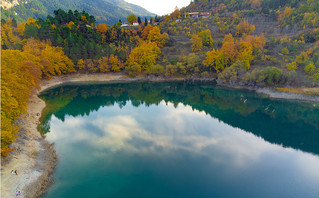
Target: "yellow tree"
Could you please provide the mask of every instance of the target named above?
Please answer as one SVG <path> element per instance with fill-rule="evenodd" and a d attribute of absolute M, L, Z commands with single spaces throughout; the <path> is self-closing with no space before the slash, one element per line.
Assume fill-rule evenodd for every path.
<path fill-rule="evenodd" d="M 61 47 L 55 47 L 50 45 L 50 42 L 40 41 L 31 38 L 27 40 L 27 42 L 23 47 L 23 51 L 25 52 L 39 57 L 41 61 L 42 66 L 41 68 L 43 75 L 45 78 L 49 78 L 53 75 L 59 75 L 63 73 L 66 73 L 75 72 L 74 65 L 72 61 L 65 55 Z"/>
<path fill-rule="evenodd" d="M 247 42 L 251 44 L 252 44 L 253 48 L 254 55 L 259 55 L 263 50 L 266 43 L 266 40 L 263 34 L 260 36 L 255 36 L 249 35 L 245 37 L 244 37 L 243 41 Z"/>
<path fill-rule="evenodd" d="M 17 45 L 17 44 L 21 43 L 21 39 L 17 36 L 14 33 L 12 27 L 12 19 L 10 19 L 5 23 L 1 24 L 1 39 L 2 45 L 6 46 L 9 49 L 15 49 Z"/>
<path fill-rule="evenodd" d="M 41 73 L 40 69 L 39 58 L 31 54 L 17 50 L 2 50 L 1 53 L 1 121 L 1 156 L 7 156 L 11 150 L 8 146 L 14 141 L 17 136 L 18 132 L 18 128 L 11 124 L 13 120 L 18 118 L 21 113 L 26 113 L 27 105 L 27 99 L 29 98 L 31 91 L 31 86 L 37 87 L 40 79 Z"/>
<path fill-rule="evenodd" d="M 77 70 L 83 70 L 85 67 L 83 59 L 79 59 L 77 62 L 76 66 Z"/>
<path fill-rule="evenodd" d="M 170 15 L 171 19 L 175 21 L 177 19 L 181 18 L 181 13 L 177 6 L 176 6 L 174 10 Z"/>
<path fill-rule="evenodd" d="M 107 24 L 103 23 L 99 24 L 98 24 L 96 28 L 96 32 L 103 34 L 105 34 L 107 31 Z"/>
<path fill-rule="evenodd" d="M 85 22 L 87 22 L 87 20 L 86 16 L 82 15 L 81 16 L 81 20 Z"/>
<path fill-rule="evenodd" d="M 216 71 L 218 73 L 224 69 L 226 65 L 226 61 L 225 57 L 220 50 L 217 50 L 213 49 L 213 50 L 206 53 L 206 58 L 203 62 L 203 65 L 207 67 L 213 67 Z"/>
<path fill-rule="evenodd" d="M 103 23 L 102 24 L 98 24 L 96 28 L 96 32 L 100 33 L 102 36 L 102 42 L 104 42 L 106 37 L 105 33 L 107 32 L 107 24 Z"/>
<path fill-rule="evenodd" d="M 230 65 L 235 62 L 237 54 L 237 51 L 236 46 L 234 40 L 234 39 L 231 34 L 227 34 L 229 35 L 225 35 L 223 43 L 221 50 L 222 54 L 224 55 L 226 59 L 228 64 Z"/>
<path fill-rule="evenodd" d="M 17 31 L 20 36 L 24 36 L 25 27 L 25 23 L 23 22 L 17 25 L 17 27 L 16 31 Z"/>
<path fill-rule="evenodd" d="M 31 17 L 30 16 L 27 20 L 27 24 L 29 25 L 33 23 L 36 23 L 36 20 Z"/>
<path fill-rule="evenodd" d="M 289 7 L 285 7 L 284 11 L 280 14 L 279 14 L 278 18 L 278 22 L 282 24 L 286 18 L 289 18 L 292 13 L 292 9 L 289 5 Z"/>
<path fill-rule="evenodd" d="M 149 39 L 148 38 L 148 36 L 150 32 L 153 28 L 153 26 L 149 25 L 148 25 L 143 29 L 141 37 L 145 40 Z"/>
<path fill-rule="evenodd" d="M 109 62 L 111 66 L 111 70 L 114 72 L 119 72 L 121 68 L 120 67 L 120 61 L 119 61 L 117 56 L 114 56 L 112 53 L 109 58 Z"/>
<path fill-rule="evenodd" d="M 253 53 L 253 47 L 249 42 L 245 42 L 243 41 L 239 43 L 239 51 L 237 60 L 241 60 L 244 64 L 243 65 L 244 69 L 248 70 L 250 68 L 250 64 L 251 62 L 254 58 Z"/>
<path fill-rule="evenodd" d="M 67 26 L 68 26 L 69 29 L 72 29 L 75 25 L 73 21 L 70 21 Z"/>
<path fill-rule="evenodd" d="M 206 30 L 204 30 L 199 33 L 199 36 L 202 40 L 202 42 L 204 46 L 213 47 L 213 40 L 211 35 L 211 31 L 208 29 Z"/>
<path fill-rule="evenodd" d="M 138 46 L 136 47 L 132 50 L 126 63 L 128 66 L 139 65 L 142 69 L 143 70 L 150 70 L 150 67 L 155 64 L 156 61 L 159 54 L 160 56 L 161 52 L 161 51 L 157 44 L 152 42 L 143 42 Z"/>
<path fill-rule="evenodd" d="M 98 67 L 100 71 L 101 72 L 103 73 L 108 72 L 110 71 L 110 67 L 108 63 L 108 58 L 106 57 L 101 57 L 98 61 Z"/>
<path fill-rule="evenodd" d="M 245 21 L 241 21 L 237 26 L 236 36 L 237 34 L 237 36 L 250 35 L 254 30 L 255 32 L 255 26 L 250 24 L 249 24 L 248 20 L 243 20 Z"/>
<path fill-rule="evenodd" d="M 148 41 L 157 43 L 159 47 L 162 47 L 164 42 L 165 42 L 165 40 L 164 35 L 160 33 L 160 29 L 156 26 L 152 28 L 151 28 L 149 32 L 147 37 Z"/>
<path fill-rule="evenodd" d="M 191 40 L 192 46 L 191 44 L 192 51 L 201 51 L 203 44 L 202 40 L 197 34 L 193 34 L 190 40 Z"/>
<path fill-rule="evenodd" d="M 231 33 L 224 36 L 223 44 L 226 42 L 234 42 L 234 39 Z"/>
<path fill-rule="evenodd" d="M 75 72 L 74 65 L 72 61 L 65 55 L 61 47 L 55 47 L 51 46 L 48 44 L 46 44 L 46 46 L 44 50 L 42 50 L 41 54 L 41 58 L 44 59 L 48 60 L 50 64 L 54 70 L 54 74 L 53 72 L 52 75 L 60 75 L 62 74 Z M 47 71 L 43 71 L 44 74 Z"/>

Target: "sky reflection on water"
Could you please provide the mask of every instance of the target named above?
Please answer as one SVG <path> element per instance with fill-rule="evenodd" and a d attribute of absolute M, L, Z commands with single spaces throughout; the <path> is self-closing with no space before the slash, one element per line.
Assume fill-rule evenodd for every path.
<path fill-rule="evenodd" d="M 156 105 L 134 107 L 131 102 L 127 102 L 125 106 L 118 105 L 102 107 L 97 111 L 93 111 L 89 114 L 75 117 L 66 115 L 63 122 L 53 115 L 50 122 L 51 132 L 47 134 L 47 140 L 55 142 L 59 159 L 59 163 L 54 177 L 56 182 L 45 197 L 128 197 L 243 197 L 319 197 L 319 156 L 270 143 L 252 133 L 228 125 L 202 111 L 194 110 L 189 106 L 185 106 L 181 103 L 175 108 L 173 104 L 162 101 Z"/>

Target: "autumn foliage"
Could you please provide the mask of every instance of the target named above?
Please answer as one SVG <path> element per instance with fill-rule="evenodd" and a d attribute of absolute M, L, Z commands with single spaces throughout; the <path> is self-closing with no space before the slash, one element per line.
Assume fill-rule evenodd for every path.
<path fill-rule="evenodd" d="M 229 35 L 225 35 L 223 43 L 221 49 L 216 49 L 218 50 L 213 49 L 212 51 L 207 52 L 206 57 L 202 64 L 208 67 L 212 67 L 218 73 L 226 67 L 230 66 L 237 61 L 241 61 L 244 69 L 248 70 L 252 61 L 253 61 L 255 56 L 262 51 L 266 42 L 263 36 L 257 37 L 259 36 L 248 36 L 241 39 L 237 41 L 235 41 L 231 34 L 227 34 Z"/>
<path fill-rule="evenodd" d="M 126 63 L 129 66 L 137 65 L 141 67 L 142 70 L 147 70 L 149 71 L 151 66 L 155 64 L 157 58 L 161 53 L 161 51 L 157 44 L 153 42 L 142 42 L 140 45 L 133 49 Z"/>
<path fill-rule="evenodd" d="M 38 87 L 42 77 L 49 78 L 53 75 L 59 75 L 65 73 L 75 72 L 72 61 L 67 57 L 64 54 L 61 48 L 51 46 L 50 42 L 43 42 L 32 39 L 29 39 L 23 47 L 23 51 L 17 50 L 11 50 L 9 49 L 1 51 L 1 156 L 7 156 L 12 149 L 8 146 L 14 141 L 18 134 L 18 126 L 12 125 L 12 121 L 18 118 L 20 114 L 27 113 L 27 100 L 31 93 L 33 87 Z"/>
<path fill-rule="evenodd" d="M 243 36 L 252 34 L 255 30 L 255 26 L 251 24 L 248 24 L 250 23 L 246 20 L 244 20 L 240 22 L 237 26 L 237 30 L 236 35 L 239 36 Z"/>

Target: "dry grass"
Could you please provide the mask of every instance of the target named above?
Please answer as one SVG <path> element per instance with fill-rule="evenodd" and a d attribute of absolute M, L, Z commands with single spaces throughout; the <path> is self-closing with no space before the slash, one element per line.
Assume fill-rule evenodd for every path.
<path fill-rule="evenodd" d="M 315 96 L 319 96 L 319 88 L 276 88 L 277 91 L 292 93 L 307 95 Z"/>

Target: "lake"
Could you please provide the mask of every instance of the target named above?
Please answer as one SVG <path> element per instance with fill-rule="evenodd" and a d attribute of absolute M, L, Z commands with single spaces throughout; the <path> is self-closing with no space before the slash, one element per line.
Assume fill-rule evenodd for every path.
<path fill-rule="evenodd" d="M 286 197 L 319 198 L 319 104 L 308 102 L 288 101 L 271 99 L 253 92 L 221 88 L 211 83 L 189 82 L 142 82 L 114 83 L 104 84 L 72 84 L 53 88 L 42 93 L 40 97 L 46 101 L 47 105 L 43 111 L 40 128 L 48 141 L 54 143 L 58 157 L 58 164 L 53 175 L 54 183 L 43 197 L 48 198 L 97 197 L 176 198 L 225 198 L 229 197 L 244 198 L 281 198 Z"/>

